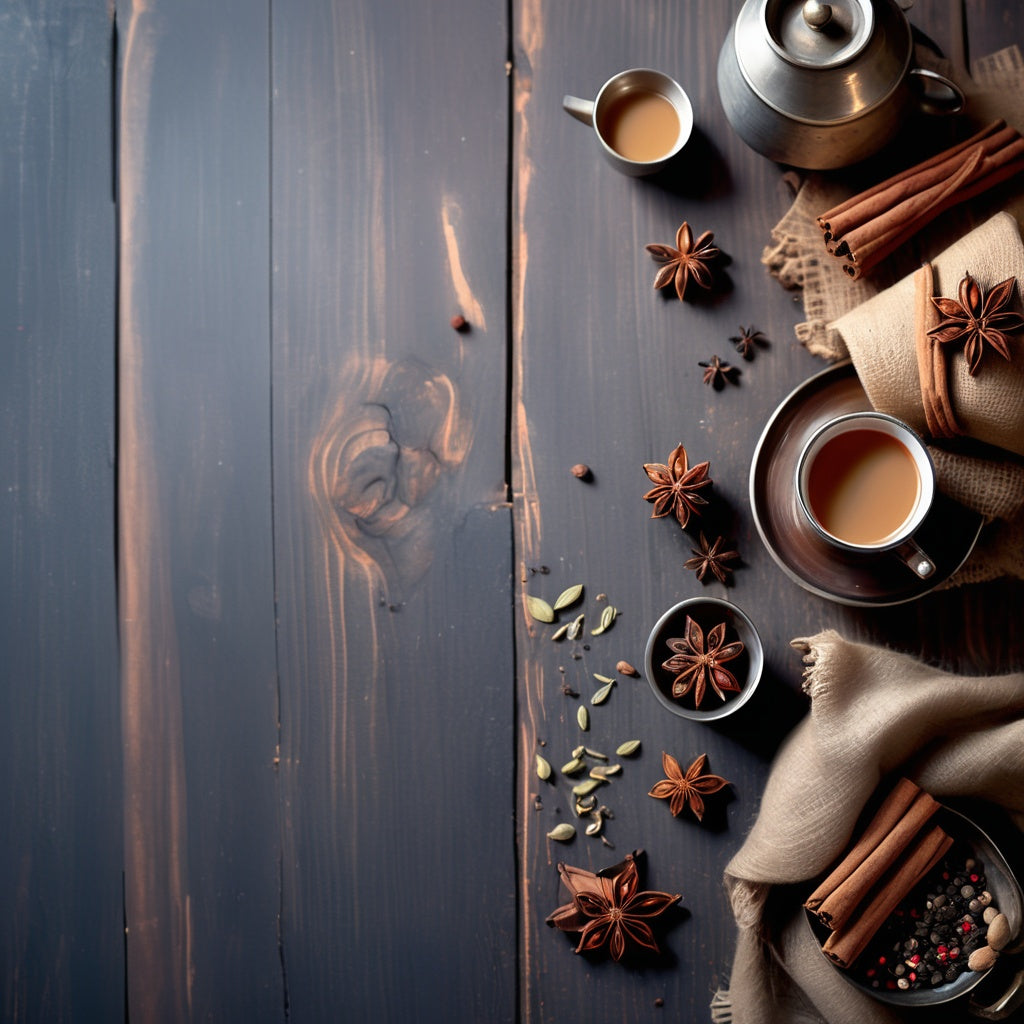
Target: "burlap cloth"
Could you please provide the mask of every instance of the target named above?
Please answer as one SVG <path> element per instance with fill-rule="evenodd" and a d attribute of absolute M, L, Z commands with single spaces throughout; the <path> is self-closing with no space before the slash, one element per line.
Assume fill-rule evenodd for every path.
<path fill-rule="evenodd" d="M 904 1019 L 891 1008 L 854 989 L 824 957 L 806 923 L 801 903 L 813 886 L 809 883 L 837 858 L 850 839 L 859 814 L 884 777 L 898 772 L 912 779 L 939 799 L 981 798 L 1007 808 L 1018 827 L 1024 826 L 1024 673 L 985 678 L 954 676 L 926 666 L 908 655 L 845 640 L 832 630 L 793 643 L 805 653 L 804 689 L 810 698 L 810 713 L 787 738 L 776 757 L 753 830 L 726 868 L 725 881 L 739 929 L 737 947 L 728 990 L 718 993 L 712 1006 L 712 1020 L 747 1024 L 893 1024 Z M 947 1008 L 928 1020 L 959 1020 L 960 1016 Z"/>
<path fill-rule="evenodd" d="M 936 267 L 936 293 L 955 298 L 958 280 L 968 271 L 987 288 L 1012 275 L 1019 279 L 1013 307 L 1020 310 L 1024 283 L 1024 253 L 1018 225 L 1024 221 L 1024 181 L 1012 180 L 969 202 L 938 217 L 901 250 L 893 254 L 871 274 L 854 282 L 840 270 L 840 262 L 827 254 L 815 217 L 870 183 L 862 177 L 874 173 L 876 180 L 896 168 L 868 166 L 843 174 L 808 173 L 801 179 L 791 208 L 772 231 L 772 244 L 763 251 L 762 262 L 785 287 L 802 289 L 806 320 L 796 326 L 796 337 L 813 353 L 831 361 L 851 357 L 874 406 L 906 420 L 925 434 L 913 329 L 913 271 L 925 259 Z M 967 455 L 962 444 L 931 445 L 940 489 L 982 514 L 987 522 L 977 549 L 949 585 L 977 582 L 1006 575 L 1024 578 L 1024 432 L 1024 353 L 1019 334 L 1010 343 L 1019 356 L 1011 365 L 989 352 L 978 377 L 970 379 L 962 355 L 951 359 L 950 391 L 955 411 L 969 436 L 992 447 Z M 960 137 L 998 117 L 1024 132 L 1024 61 L 1015 45 L 974 63 L 970 75 L 956 74 L 948 63 L 919 52 L 919 62 L 958 79 L 968 96 L 967 125 L 960 128 Z M 953 129 L 922 121 L 915 130 L 929 132 L 928 151 L 902 163 L 907 166 L 952 142 L 952 137 L 936 137 Z M 981 218 L 987 219 L 980 229 L 970 230 Z"/>

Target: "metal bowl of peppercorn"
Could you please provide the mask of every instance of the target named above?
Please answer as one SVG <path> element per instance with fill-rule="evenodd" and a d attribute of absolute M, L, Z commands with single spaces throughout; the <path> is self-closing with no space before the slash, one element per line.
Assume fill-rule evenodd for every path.
<path fill-rule="evenodd" d="M 987 1019 L 1001 1019 L 1024 1002 L 1024 971 L 1020 970 L 1021 934 L 1024 917 L 1024 895 L 1014 873 L 990 837 L 974 821 L 948 806 L 942 806 L 934 819 L 954 840 L 947 853 L 897 907 L 857 959 L 847 967 L 834 966 L 849 983 L 884 1003 L 903 1008 L 931 1007 L 963 999 L 970 1014 Z M 987 983 L 983 1002 L 976 991 L 986 978 L 998 981 L 997 970 L 1008 965 L 1012 968 L 1000 988 Z M 818 942 L 825 943 L 830 932 L 808 911 L 807 921 Z M 989 947 L 989 932 L 997 926 L 1002 930 L 995 951 Z M 998 926 L 991 924 L 997 916 L 1003 919 Z"/>
<path fill-rule="evenodd" d="M 696 721 L 718 720 L 734 713 L 752 697 L 763 670 L 763 646 L 753 623 L 739 607 L 721 599 L 699 597 L 682 601 L 667 610 L 658 620 L 651 632 L 645 650 L 645 672 L 656 699 L 672 713 Z"/>

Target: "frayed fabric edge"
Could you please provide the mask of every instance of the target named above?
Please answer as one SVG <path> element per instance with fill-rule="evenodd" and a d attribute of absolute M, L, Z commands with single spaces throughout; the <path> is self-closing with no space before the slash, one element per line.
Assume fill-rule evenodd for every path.
<path fill-rule="evenodd" d="M 714 994 L 710 1004 L 710 1019 L 713 1024 L 733 1024 L 733 1009 L 731 995 L 727 987 L 719 987 Z"/>
<path fill-rule="evenodd" d="M 801 653 L 804 664 L 802 687 L 803 692 L 813 700 L 827 694 L 828 684 L 821 676 L 819 665 L 824 652 L 822 648 L 843 642 L 838 631 L 828 629 L 810 638 L 795 638 L 790 641 L 790 646 Z"/>

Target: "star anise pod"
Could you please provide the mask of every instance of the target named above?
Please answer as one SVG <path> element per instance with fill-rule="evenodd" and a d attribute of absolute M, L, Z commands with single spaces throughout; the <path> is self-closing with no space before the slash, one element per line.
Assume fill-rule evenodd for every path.
<path fill-rule="evenodd" d="M 663 771 L 667 777 L 655 784 L 648 795 L 655 798 L 669 800 L 672 816 L 678 816 L 687 805 L 700 822 L 703 817 L 705 807 L 702 794 L 709 795 L 719 791 L 729 784 L 728 780 L 713 774 L 705 774 L 707 759 L 706 754 L 702 754 L 696 758 L 684 773 L 678 761 L 672 756 L 663 751 L 662 758 Z"/>
<path fill-rule="evenodd" d="M 737 560 L 740 556 L 736 550 L 720 551 L 725 539 L 720 536 L 710 545 L 703 531 L 699 535 L 699 549 L 692 548 L 693 557 L 684 562 L 684 568 L 694 571 L 698 580 L 703 582 L 709 572 L 722 583 L 727 583 L 732 570 L 726 563 Z"/>
<path fill-rule="evenodd" d="M 700 361 L 698 365 L 704 368 L 703 382 L 711 386 L 716 390 L 722 390 L 726 383 L 738 384 L 738 378 L 741 372 L 738 368 L 732 366 L 728 363 L 721 360 L 720 356 L 714 355 L 707 361 Z"/>
<path fill-rule="evenodd" d="M 667 639 L 667 646 L 675 653 L 661 665 L 667 671 L 677 673 L 672 686 L 672 696 L 678 700 L 693 690 L 695 707 L 700 708 L 708 684 L 724 702 L 726 692 L 739 692 L 741 688 L 736 678 L 723 664 L 738 657 L 744 650 L 743 641 L 725 644 L 726 623 L 721 621 L 708 632 L 706 644 L 702 627 L 688 615 L 686 619 L 684 637 Z"/>
<path fill-rule="evenodd" d="M 739 336 L 729 337 L 744 360 L 752 360 L 758 346 L 764 346 L 766 342 L 761 331 L 757 330 L 753 327 L 747 327 L 739 326 Z"/>
<path fill-rule="evenodd" d="M 941 343 L 963 344 L 969 374 L 974 377 L 978 372 L 986 347 L 990 347 L 1007 361 L 1011 360 L 1007 335 L 1024 329 L 1024 316 L 1006 308 L 1011 299 L 1016 281 L 1015 277 L 1008 278 L 991 288 L 987 294 L 969 274 L 965 274 L 958 285 L 958 301 L 942 297 L 934 297 L 930 300 L 944 318 L 927 334 Z"/>
<path fill-rule="evenodd" d="M 652 257 L 663 264 L 655 277 L 654 289 L 658 290 L 674 282 L 676 293 L 679 299 L 683 301 L 687 289 L 691 282 L 704 289 L 710 289 L 713 283 L 710 264 L 719 254 L 719 249 L 713 245 L 713 233 L 707 230 L 695 240 L 689 225 L 685 220 L 676 232 L 675 248 L 662 244 L 649 244 L 645 247 Z"/>
<path fill-rule="evenodd" d="M 708 475 L 710 465 L 707 460 L 689 468 L 688 457 L 684 445 L 680 443 L 671 453 L 666 464 L 643 464 L 644 471 L 655 486 L 644 495 L 644 500 L 655 503 L 651 518 L 659 518 L 674 513 L 681 527 L 686 527 L 691 514 L 700 516 L 700 506 L 708 505 L 707 500 L 697 492 L 713 483 Z"/>
<path fill-rule="evenodd" d="M 629 854 L 623 863 L 595 874 L 586 870 L 559 863 L 558 870 L 563 883 L 572 897 L 572 902 L 559 907 L 546 919 L 548 924 L 561 930 L 581 933 L 576 952 L 596 951 L 606 947 L 613 959 L 618 962 L 632 945 L 655 953 L 659 952 L 649 921 L 659 916 L 680 900 L 681 896 L 655 891 L 639 891 L 639 877 L 635 855 Z"/>

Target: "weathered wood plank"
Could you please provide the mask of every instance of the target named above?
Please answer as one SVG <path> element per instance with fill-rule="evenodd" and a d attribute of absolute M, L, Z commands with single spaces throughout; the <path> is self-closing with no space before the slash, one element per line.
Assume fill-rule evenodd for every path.
<path fill-rule="evenodd" d="M 275 510 L 280 627 L 285 858 L 283 942 L 292 1014 L 302 1020 L 512 1020 L 515 1016 L 515 922 L 512 802 L 513 660 L 511 629 L 510 517 L 505 496 L 506 20 L 503 4 L 306 1 L 273 9 L 273 169 Z M 448 319 L 458 310 L 470 321 L 469 332 L 453 332 Z"/>
<path fill-rule="evenodd" d="M 120 91 L 119 529 L 128 1009 L 133 1022 L 208 1019 L 278 1020 L 284 1014 L 284 986 L 278 952 L 279 838 L 275 768 L 278 714 L 274 633 L 270 440 L 268 9 L 265 4 L 160 3 L 120 8 Z"/>
<path fill-rule="evenodd" d="M 121 1020 L 123 1011 L 123 961 L 120 768 L 114 532 L 114 225 L 110 134 L 111 22 L 102 6 L 33 2 L 4 5 L 0 15 L 0 304 L 0 537 L 0 746 L 6 755 L 0 801 L 0 1015 L 6 1021 Z"/>

